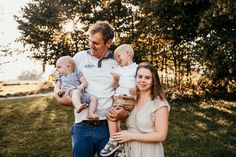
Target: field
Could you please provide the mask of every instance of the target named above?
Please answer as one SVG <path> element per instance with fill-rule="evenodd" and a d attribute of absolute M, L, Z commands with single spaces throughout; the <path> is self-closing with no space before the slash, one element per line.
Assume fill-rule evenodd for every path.
<path fill-rule="evenodd" d="M 4 100 L 0 101 L 0 114 L 1 118 L 0 123 L 1 128 L 0 131 L 0 136 L 1 140 L 0 145 L 0 157 L 42 157 L 59 156 L 63 157 L 70 156 L 70 125 L 72 121 L 72 109 L 64 107 L 58 105 L 52 97 L 35 97 L 33 98 L 14 99 L 8 100 Z"/>
<path fill-rule="evenodd" d="M 73 121 L 73 113 L 71 108 L 59 105 L 53 97 L 47 96 L 49 97 L 40 97 L 0 100 L 0 157 L 71 157 L 71 145 L 70 128 Z M 166 157 L 236 157 L 236 126 L 235 122 L 236 116 L 236 102 L 221 100 L 207 100 L 197 101 L 193 100 L 192 102 L 171 102 L 171 111 L 169 117 L 169 132 L 167 140 L 163 143 Z"/>
<path fill-rule="evenodd" d="M 33 81 L 0 81 L 0 98 L 16 96 L 22 96 L 35 94 L 42 93 L 47 93 L 52 91 L 53 83 L 51 82 Z"/>

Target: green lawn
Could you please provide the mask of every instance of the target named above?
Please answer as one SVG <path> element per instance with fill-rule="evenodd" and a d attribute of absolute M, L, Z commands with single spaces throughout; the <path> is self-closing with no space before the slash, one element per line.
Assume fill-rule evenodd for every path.
<path fill-rule="evenodd" d="M 8 100 L 0 100 L 0 157 L 71 157 L 71 145 L 70 128 L 73 121 L 73 113 L 71 108 L 58 105 L 53 97 L 37 97 L 31 98 Z M 208 101 L 192 102 L 171 103 L 171 108 L 169 124 L 169 132 L 167 140 L 163 143 L 166 157 L 236 157 L 236 102 L 225 101 L 221 100 L 206 100 Z"/>

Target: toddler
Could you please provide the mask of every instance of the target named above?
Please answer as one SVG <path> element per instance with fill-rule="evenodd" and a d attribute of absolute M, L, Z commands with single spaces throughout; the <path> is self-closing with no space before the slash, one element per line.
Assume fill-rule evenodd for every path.
<path fill-rule="evenodd" d="M 113 100 L 112 107 L 117 108 L 123 107 L 125 110 L 130 111 L 133 109 L 135 103 L 135 99 L 136 87 L 135 78 L 136 70 L 138 65 L 137 64 L 133 62 L 134 51 L 132 47 L 130 45 L 126 44 L 122 44 L 114 51 L 114 55 L 115 59 L 119 65 L 119 67 L 114 71 L 113 76 L 114 82 L 112 87 L 116 88 L 115 93 L 113 97 Z M 118 121 L 114 122 L 108 119 L 109 130 L 110 136 L 108 143 L 105 146 L 100 153 L 101 156 L 108 156 L 114 153 L 121 146 L 118 142 L 111 138 L 112 135 L 117 132 L 121 130 L 120 127 L 121 121 Z"/>
<path fill-rule="evenodd" d="M 59 75 L 57 78 L 56 83 L 55 90 L 56 94 L 60 97 L 62 97 L 65 92 L 69 92 L 70 97 L 71 95 L 72 102 L 74 106 L 77 113 L 79 113 L 84 109 L 88 107 L 88 119 L 98 120 L 98 116 L 95 113 L 97 105 L 97 97 L 84 91 L 84 90 L 87 86 L 87 82 L 81 71 L 77 69 L 74 61 L 72 57 L 68 56 L 63 56 L 58 59 L 56 63 L 56 68 Z"/>

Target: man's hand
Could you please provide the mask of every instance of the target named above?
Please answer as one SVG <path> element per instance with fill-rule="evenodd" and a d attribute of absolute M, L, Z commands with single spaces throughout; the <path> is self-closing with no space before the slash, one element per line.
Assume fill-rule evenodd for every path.
<path fill-rule="evenodd" d="M 63 97 L 63 96 L 65 93 L 65 91 L 61 90 L 60 89 L 57 93 L 57 94 L 59 97 Z"/>
<path fill-rule="evenodd" d="M 71 97 L 69 96 L 69 92 L 68 91 L 64 93 L 62 97 L 60 97 L 56 94 L 55 96 L 57 100 L 61 105 L 65 106 L 69 106 L 73 107 Z"/>
<path fill-rule="evenodd" d="M 128 114 L 129 112 L 123 109 L 125 108 L 121 107 L 117 107 L 119 108 L 115 107 L 117 108 L 113 107 L 110 107 L 108 110 L 106 115 L 109 120 L 114 121 L 121 120 L 125 120 L 128 116 Z"/>

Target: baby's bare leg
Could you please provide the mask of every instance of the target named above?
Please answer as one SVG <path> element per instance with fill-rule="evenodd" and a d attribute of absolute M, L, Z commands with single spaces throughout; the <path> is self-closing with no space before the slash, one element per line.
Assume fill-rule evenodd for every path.
<path fill-rule="evenodd" d="M 70 92 L 72 92 L 72 102 L 77 112 L 78 113 L 79 113 L 84 109 L 88 107 L 88 104 L 81 104 L 81 95 L 82 97 L 81 92 L 79 89 L 74 89 Z"/>
<path fill-rule="evenodd" d="M 109 120 L 110 119 L 107 119 L 109 128 L 110 138 L 114 133 L 118 132 L 117 126 L 117 122 Z"/>
<path fill-rule="evenodd" d="M 117 121 L 116 122 L 116 132 L 120 132 L 121 130 L 121 121 L 119 120 Z"/>
<path fill-rule="evenodd" d="M 98 101 L 96 96 L 95 95 L 91 95 L 90 97 L 90 101 L 88 111 L 88 119 L 97 120 L 99 120 L 98 114 L 97 116 L 95 113 L 97 107 Z"/>

